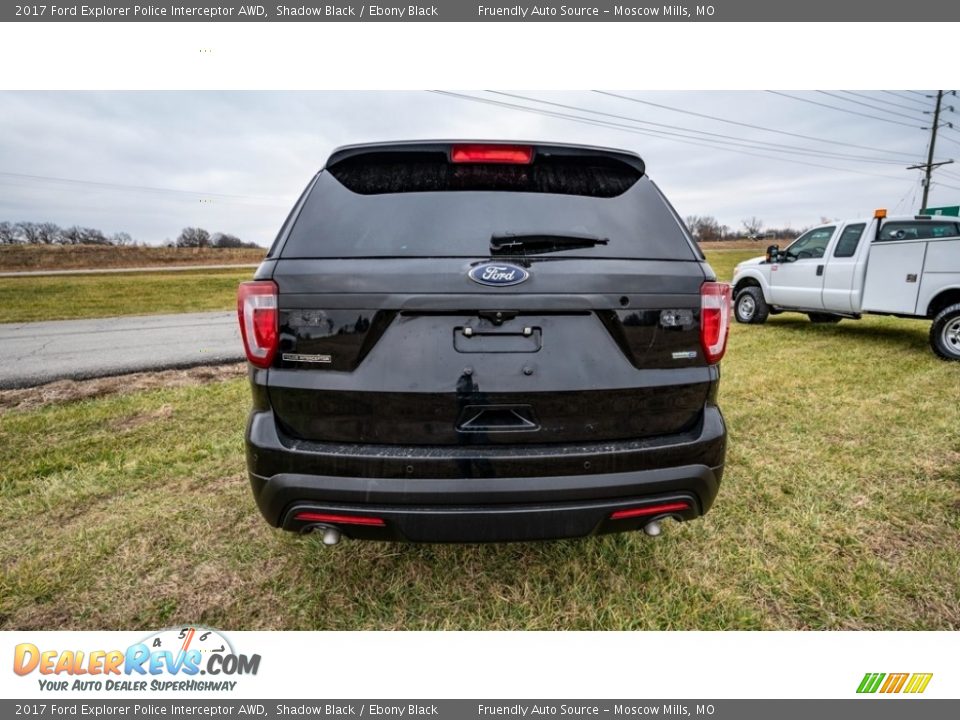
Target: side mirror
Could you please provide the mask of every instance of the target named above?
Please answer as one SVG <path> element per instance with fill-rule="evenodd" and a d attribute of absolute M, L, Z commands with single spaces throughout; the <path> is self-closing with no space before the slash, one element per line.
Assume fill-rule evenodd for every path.
<path fill-rule="evenodd" d="M 769 245 L 766 251 L 766 262 L 779 262 L 780 258 L 780 251 L 778 245 Z"/>

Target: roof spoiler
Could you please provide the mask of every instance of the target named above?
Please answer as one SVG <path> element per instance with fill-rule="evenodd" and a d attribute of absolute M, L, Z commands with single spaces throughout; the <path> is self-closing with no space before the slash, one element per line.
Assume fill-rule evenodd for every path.
<path fill-rule="evenodd" d="M 360 144 L 341 146 L 332 152 L 324 167 L 329 168 L 346 159 L 368 154 L 399 153 L 443 153 L 450 159 L 454 146 L 468 145 L 473 146 L 493 146 L 528 147 L 532 149 L 532 163 L 538 156 L 557 157 L 599 157 L 616 160 L 630 166 L 642 176 L 645 172 L 645 163 L 636 153 L 619 149 L 557 143 L 547 143 L 504 140 L 429 140 Z"/>

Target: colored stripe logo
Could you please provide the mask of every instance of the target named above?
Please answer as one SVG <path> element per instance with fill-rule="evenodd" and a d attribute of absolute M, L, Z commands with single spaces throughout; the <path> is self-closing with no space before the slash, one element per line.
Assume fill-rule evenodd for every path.
<path fill-rule="evenodd" d="M 888 694 L 902 693 L 909 694 L 916 694 L 923 693 L 933 677 L 933 673 L 871 673 L 867 672 L 864 676 L 856 691 L 859 694 L 871 694 L 875 693 Z"/>

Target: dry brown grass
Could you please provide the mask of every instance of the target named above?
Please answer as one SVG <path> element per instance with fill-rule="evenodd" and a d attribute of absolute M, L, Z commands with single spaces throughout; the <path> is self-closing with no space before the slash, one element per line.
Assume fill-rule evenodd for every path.
<path fill-rule="evenodd" d="M 231 379 L 243 376 L 246 371 L 245 363 L 135 373 L 124 375 L 83 380 L 61 380 L 30 388 L 0 390 L 0 414 L 8 410 L 26 410 L 39 408 L 56 403 L 63 403 L 115 394 L 126 394 L 159 388 L 175 388 Z M 133 426 L 140 424 L 132 416 L 120 422 Z M 168 407 L 164 405 L 162 417 L 169 417 Z"/>
<path fill-rule="evenodd" d="M 179 248 L 155 247 L 65 246 L 12 245 L 0 247 L 0 272 L 51 270 L 152 267 L 156 266 L 165 267 L 218 264 L 249 264 L 258 263 L 264 258 L 266 250 L 262 248 Z"/>
<path fill-rule="evenodd" d="M 703 242 L 699 243 L 699 247 L 705 252 L 720 250 L 754 250 L 756 255 L 763 255 L 769 245 L 775 244 L 784 248 L 790 241 L 772 239 L 756 240 L 738 239 L 738 240 L 711 242 Z"/>

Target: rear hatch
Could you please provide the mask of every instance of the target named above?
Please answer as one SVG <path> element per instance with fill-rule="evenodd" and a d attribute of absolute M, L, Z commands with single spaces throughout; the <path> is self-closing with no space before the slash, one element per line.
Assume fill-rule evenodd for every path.
<path fill-rule="evenodd" d="M 502 146 L 433 143 L 349 148 L 335 153 L 295 208 L 257 277 L 274 279 L 279 289 L 279 349 L 268 376 L 268 393 L 281 431 L 291 438 L 322 442 L 415 445 L 582 443 L 642 438 L 680 432 L 695 426 L 717 379 L 717 369 L 706 362 L 700 340 L 700 286 L 713 276 L 673 210 L 644 172 L 642 161 L 631 153 L 564 146 Z"/>

